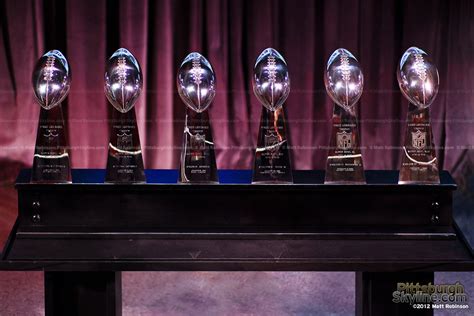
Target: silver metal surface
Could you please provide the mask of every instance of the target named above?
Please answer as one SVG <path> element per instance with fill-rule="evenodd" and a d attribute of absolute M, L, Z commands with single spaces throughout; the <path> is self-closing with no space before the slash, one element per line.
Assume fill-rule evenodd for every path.
<path fill-rule="evenodd" d="M 120 48 L 110 57 L 106 65 L 105 80 L 105 93 L 108 100 L 116 109 L 122 113 L 125 113 L 132 109 L 141 92 L 143 84 L 143 79 L 139 63 L 133 55 L 125 48 Z"/>
<path fill-rule="evenodd" d="M 48 110 L 60 104 L 66 97 L 69 91 L 71 83 L 71 72 L 67 61 L 64 55 L 59 50 L 51 50 L 44 54 L 37 62 L 32 75 L 32 82 L 35 96 L 38 102 L 44 109 Z"/>
<path fill-rule="evenodd" d="M 215 89 L 216 81 L 215 75 L 211 65 L 207 59 L 197 52 L 193 52 L 186 57 L 179 68 L 177 76 L 177 86 L 178 92 L 181 98 L 186 105 L 193 110 L 200 113 L 206 110 L 214 98 L 216 93 Z"/>
<path fill-rule="evenodd" d="M 352 53 L 345 49 L 339 48 L 333 52 L 328 61 L 326 70 L 324 74 L 324 80 L 326 89 L 328 94 L 335 103 L 344 108 L 348 109 L 355 105 L 362 95 L 364 83 L 364 78 L 362 70 L 357 60 Z"/>
<path fill-rule="evenodd" d="M 430 106 L 436 97 L 439 89 L 439 76 L 437 68 L 432 62 L 428 55 L 422 50 L 416 47 L 411 47 L 405 52 L 400 61 L 399 67 L 397 67 L 397 77 L 401 92 L 408 100 L 419 108 L 425 108 Z"/>
<path fill-rule="evenodd" d="M 279 52 L 272 48 L 266 48 L 257 59 L 254 67 L 253 84 L 253 89 L 256 96 L 261 103 L 269 110 L 274 111 L 280 108 L 286 100 L 290 91 L 290 79 L 286 62 Z"/>

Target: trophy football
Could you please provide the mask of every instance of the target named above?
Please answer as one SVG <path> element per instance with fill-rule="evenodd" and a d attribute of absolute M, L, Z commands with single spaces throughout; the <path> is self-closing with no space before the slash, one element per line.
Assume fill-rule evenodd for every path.
<path fill-rule="evenodd" d="M 292 169 L 291 165 L 289 152 L 285 118 L 283 106 L 290 92 L 290 80 L 287 65 L 281 54 L 272 48 L 266 48 L 257 59 L 254 67 L 253 84 L 254 93 L 263 106 L 262 110 L 254 163 L 252 183 L 293 183 Z"/>
<path fill-rule="evenodd" d="M 125 48 L 120 48 L 110 57 L 106 65 L 105 80 L 105 93 L 108 100 L 113 105 L 110 136 L 110 141 L 108 147 L 108 155 L 105 182 L 110 183 L 142 183 L 146 181 L 138 128 L 135 114 L 134 105 L 141 91 L 143 80 L 139 64 L 135 57 Z"/>
<path fill-rule="evenodd" d="M 71 183 L 71 178 L 70 163 L 65 126 L 62 112 L 61 103 L 67 96 L 70 88 L 71 80 L 71 72 L 67 61 L 63 54 L 57 50 L 51 50 L 44 54 L 38 61 L 34 69 L 32 79 L 35 97 L 41 106 L 31 178 L 31 182 L 40 183 Z"/>
<path fill-rule="evenodd" d="M 439 79 L 438 70 L 424 51 L 415 47 L 411 47 L 404 54 L 397 69 L 397 77 L 401 92 L 409 101 L 409 105 L 403 150 L 403 154 L 399 176 L 399 184 L 421 183 L 432 184 L 440 184 L 438 165 L 434 146 L 433 135 L 430 120 L 430 106 L 433 102 L 438 92 L 439 84 Z"/>
<path fill-rule="evenodd" d="M 328 94 L 335 103 L 333 108 L 332 127 L 329 152 L 327 159 L 325 179 L 325 184 L 365 184 L 365 179 L 362 156 L 360 149 L 360 141 L 357 123 L 356 109 L 355 105 L 361 96 L 363 91 L 364 80 L 362 71 L 356 58 L 348 50 L 340 48 L 335 51 L 329 58 L 324 76 L 325 86 Z"/>
<path fill-rule="evenodd" d="M 177 76 L 177 87 L 179 95 L 186 106 L 186 113 L 180 164 L 179 179 L 179 183 L 218 183 L 218 177 L 212 132 L 209 120 L 209 115 L 207 110 L 215 96 L 215 90 L 216 80 L 214 72 L 211 65 L 206 58 L 197 52 L 193 52 L 188 55 L 181 64 Z"/>

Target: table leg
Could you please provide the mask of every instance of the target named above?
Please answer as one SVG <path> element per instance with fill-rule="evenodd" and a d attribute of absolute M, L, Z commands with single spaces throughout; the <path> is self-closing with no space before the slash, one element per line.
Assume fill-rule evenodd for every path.
<path fill-rule="evenodd" d="M 76 316 L 80 316 L 84 315 L 91 316 L 99 315 L 104 316 L 119 316 L 122 314 L 121 309 L 121 272 L 45 272 L 45 316 L 52 316 L 65 315 Z"/>
<path fill-rule="evenodd" d="M 414 309 L 409 303 L 395 303 L 392 301 L 393 297 L 393 292 L 397 290 L 397 283 L 411 283 L 423 285 L 429 283 L 434 284 L 434 272 L 428 272 L 413 273 L 409 272 L 386 273 L 380 272 L 374 273 L 370 272 L 356 272 L 356 316 L 374 316 L 378 315 L 391 316 L 399 315 L 408 316 L 412 315 L 433 316 L 433 309 Z"/>

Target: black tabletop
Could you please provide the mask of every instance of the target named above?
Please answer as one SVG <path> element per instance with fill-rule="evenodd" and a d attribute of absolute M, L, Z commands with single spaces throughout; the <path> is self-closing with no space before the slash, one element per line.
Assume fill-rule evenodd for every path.
<path fill-rule="evenodd" d="M 352 271 L 474 271 L 474 259 L 460 229 L 451 225 L 451 193 L 457 186 L 448 172 L 441 172 L 441 185 L 397 185 L 398 171 L 366 171 L 367 185 L 324 185 L 324 171 L 304 170 L 294 172 L 294 185 L 251 185 L 251 170 L 219 170 L 220 184 L 204 185 L 177 185 L 178 170 L 146 170 L 147 184 L 121 185 L 104 184 L 104 170 L 90 169 L 72 170 L 73 183 L 61 185 L 49 184 L 30 184 L 30 170 L 22 170 L 15 184 L 19 193 L 20 217 L 12 231 L 0 264 L 0 269 L 7 270 L 83 271 L 99 270 L 122 271 L 151 270 L 204 270 L 227 271 L 231 270 Z M 36 200 L 40 201 L 42 221 L 36 224 L 30 220 Z M 439 222 L 432 222 L 432 214 L 440 214 Z"/>
<path fill-rule="evenodd" d="M 322 170 L 293 170 L 294 184 L 251 184 L 252 174 L 252 170 L 219 170 L 219 183 L 206 185 L 179 185 L 196 188 L 200 188 L 224 185 L 242 185 L 246 186 L 251 185 L 256 188 L 275 187 L 284 187 L 288 189 L 305 185 L 319 186 L 332 188 L 337 187 L 354 187 L 363 188 L 369 186 L 389 186 L 403 188 L 411 188 L 415 187 L 421 189 L 436 187 L 455 189 L 457 185 L 447 170 L 440 173 L 440 184 L 429 185 L 423 184 L 414 184 L 398 185 L 398 170 L 369 170 L 365 171 L 366 180 L 367 184 L 339 184 L 324 185 L 324 178 L 325 172 Z M 72 169 L 72 175 L 73 185 L 96 185 L 98 184 L 117 187 L 122 186 L 134 187 L 152 185 L 178 185 L 178 174 L 178 170 L 152 169 L 145 170 L 147 180 L 145 184 L 108 184 L 104 183 L 105 175 L 105 169 Z M 22 169 L 15 183 L 17 187 L 29 187 L 54 186 L 58 187 L 67 186 L 71 184 L 34 184 L 30 183 L 31 173 L 31 169 Z"/>

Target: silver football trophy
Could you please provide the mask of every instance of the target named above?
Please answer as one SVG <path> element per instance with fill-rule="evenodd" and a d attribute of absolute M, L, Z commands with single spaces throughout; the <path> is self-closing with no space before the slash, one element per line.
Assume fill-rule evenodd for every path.
<path fill-rule="evenodd" d="M 211 65 L 207 59 L 197 52 L 193 52 L 186 57 L 179 68 L 177 76 L 177 87 L 179 95 L 186 106 L 186 114 L 181 155 L 179 178 L 179 183 L 218 183 L 218 177 L 212 132 L 209 119 L 208 109 L 215 96 L 216 80 L 214 72 Z"/>
<path fill-rule="evenodd" d="M 399 176 L 399 183 L 403 184 L 418 183 L 436 184 L 440 183 L 438 166 L 430 121 L 430 107 L 437 95 L 439 86 L 439 79 L 438 70 L 424 51 L 415 47 L 411 47 L 404 53 L 397 69 L 397 78 L 402 93 L 409 101 L 409 105 L 401 165 Z"/>
<path fill-rule="evenodd" d="M 360 142 L 355 105 L 360 98 L 363 91 L 364 79 L 362 71 L 356 58 L 348 50 L 340 48 L 335 51 L 329 58 L 324 76 L 324 80 L 327 92 L 331 98 L 335 102 L 333 113 L 329 153 L 327 159 L 325 179 L 325 184 L 362 184 L 366 183 L 360 146 Z"/>
<path fill-rule="evenodd" d="M 108 100 L 113 105 L 112 114 L 112 118 L 110 126 L 110 139 L 108 147 L 108 156 L 105 181 L 108 183 L 142 183 L 146 181 L 141 147 L 134 106 L 136 101 L 140 94 L 142 88 L 143 80 L 139 64 L 135 57 L 126 48 L 120 48 L 110 57 L 106 65 L 105 80 L 105 93 Z"/>
<path fill-rule="evenodd" d="M 65 99 L 69 92 L 71 81 L 71 72 L 67 61 L 63 54 L 57 50 L 52 50 L 44 54 L 38 61 L 33 72 L 32 80 L 35 96 L 41 107 L 38 127 L 31 179 L 32 182 L 43 183 L 67 183 L 71 182 L 70 160 L 65 127 L 61 105 L 61 102 Z"/>
<path fill-rule="evenodd" d="M 254 94 L 263 106 L 262 111 L 258 135 L 257 146 L 255 154 L 252 183 L 293 183 L 292 169 L 290 159 L 286 125 L 283 105 L 289 95 L 290 89 L 290 79 L 286 62 L 280 53 L 272 48 L 266 48 L 257 59 L 254 67 L 253 84 Z"/>

